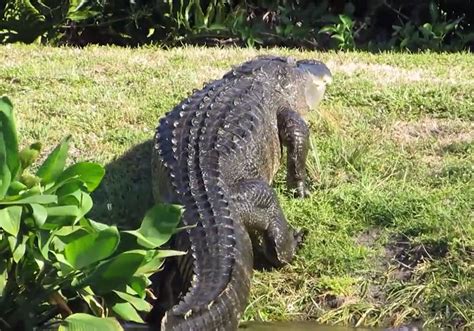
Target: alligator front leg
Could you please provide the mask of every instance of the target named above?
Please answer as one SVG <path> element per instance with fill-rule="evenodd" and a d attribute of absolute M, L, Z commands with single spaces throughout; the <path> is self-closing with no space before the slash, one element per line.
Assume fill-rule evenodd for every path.
<path fill-rule="evenodd" d="M 278 202 L 276 195 L 271 187 L 267 183 L 262 180 L 246 180 L 240 182 L 235 188 L 234 200 L 241 219 L 244 223 L 249 233 L 257 233 L 261 238 L 261 248 L 266 260 L 274 267 L 280 267 L 288 263 L 293 259 L 295 252 L 303 238 L 303 232 L 295 231 L 288 223 Z"/>
<path fill-rule="evenodd" d="M 289 190 L 295 190 L 295 196 L 302 198 L 309 195 L 309 191 L 306 187 L 305 180 L 306 175 L 305 168 L 306 160 L 309 148 L 309 129 L 307 124 L 299 114 L 290 110 L 283 110 L 278 115 L 278 127 L 281 144 L 287 147 L 287 186 Z"/>

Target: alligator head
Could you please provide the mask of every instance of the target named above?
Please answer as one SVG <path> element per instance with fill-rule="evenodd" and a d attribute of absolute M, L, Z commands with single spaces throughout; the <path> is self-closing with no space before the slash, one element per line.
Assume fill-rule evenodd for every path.
<path fill-rule="evenodd" d="M 303 74 L 303 79 L 305 80 L 304 87 L 304 95 L 306 103 L 310 110 L 316 109 L 322 99 L 324 95 L 327 84 L 331 83 L 332 79 L 332 75 L 329 69 L 323 62 L 312 60 L 301 60 L 296 63 L 297 67 Z"/>

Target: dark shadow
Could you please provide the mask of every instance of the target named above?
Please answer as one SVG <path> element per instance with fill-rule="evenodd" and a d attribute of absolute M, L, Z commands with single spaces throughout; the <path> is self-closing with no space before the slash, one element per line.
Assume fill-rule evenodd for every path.
<path fill-rule="evenodd" d="M 151 154 L 153 141 L 150 139 L 133 147 L 125 153 L 105 166 L 106 172 L 105 176 L 101 184 L 92 195 L 94 202 L 94 206 L 89 215 L 92 219 L 110 224 L 115 224 L 126 229 L 137 228 L 140 224 L 142 219 L 146 212 L 153 204 L 151 181 Z"/>

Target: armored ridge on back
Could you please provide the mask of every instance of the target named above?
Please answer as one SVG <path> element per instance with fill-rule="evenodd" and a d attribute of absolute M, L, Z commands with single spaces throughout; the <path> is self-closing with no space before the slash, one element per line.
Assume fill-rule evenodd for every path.
<path fill-rule="evenodd" d="M 302 237 L 301 232 L 294 231 L 287 223 L 274 192 L 270 185 L 279 166 L 283 146 L 287 146 L 287 185 L 300 198 L 308 194 L 305 185 L 305 163 L 308 150 L 309 130 L 301 115 L 317 106 L 331 77 L 329 69 L 322 62 L 279 57 L 259 57 L 231 70 L 222 79 L 211 82 L 178 105 L 161 120 L 155 136 L 152 164 L 154 194 L 157 201 L 184 205 L 182 225 L 189 228 L 175 235 L 173 248 L 188 251 L 187 255 L 169 261 L 160 283 L 159 307 L 166 312 L 161 323 L 161 330 L 237 330 L 240 316 L 247 303 L 253 266 L 253 245 L 271 265 L 278 267 L 290 262 Z"/>

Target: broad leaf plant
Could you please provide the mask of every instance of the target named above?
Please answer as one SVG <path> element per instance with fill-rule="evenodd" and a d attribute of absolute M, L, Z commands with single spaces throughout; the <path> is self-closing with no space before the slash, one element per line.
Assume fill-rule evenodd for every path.
<path fill-rule="evenodd" d="M 168 241 L 175 231 L 181 215 L 180 206 L 156 204 L 146 215 L 139 229 L 130 231 L 121 231 L 115 226 L 100 223 L 86 217 L 93 204 L 90 194 L 100 183 L 105 171 L 101 165 L 90 162 L 81 162 L 66 166 L 67 155 L 71 137 L 65 137 L 38 167 L 33 165 L 41 154 L 41 143 L 34 143 L 20 150 L 16 130 L 12 104 L 5 96 L 0 101 L 0 330 L 60 329 L 65 330 L 77 329 L 92 330 L 118 330 L 122 328 L 119 321 L 143 322 L 142 315 L 151 309 L 147 288 L 150 284 L 149 276 L 160 269 L 165 257 L 182 253 L 159 248 Z"/>

